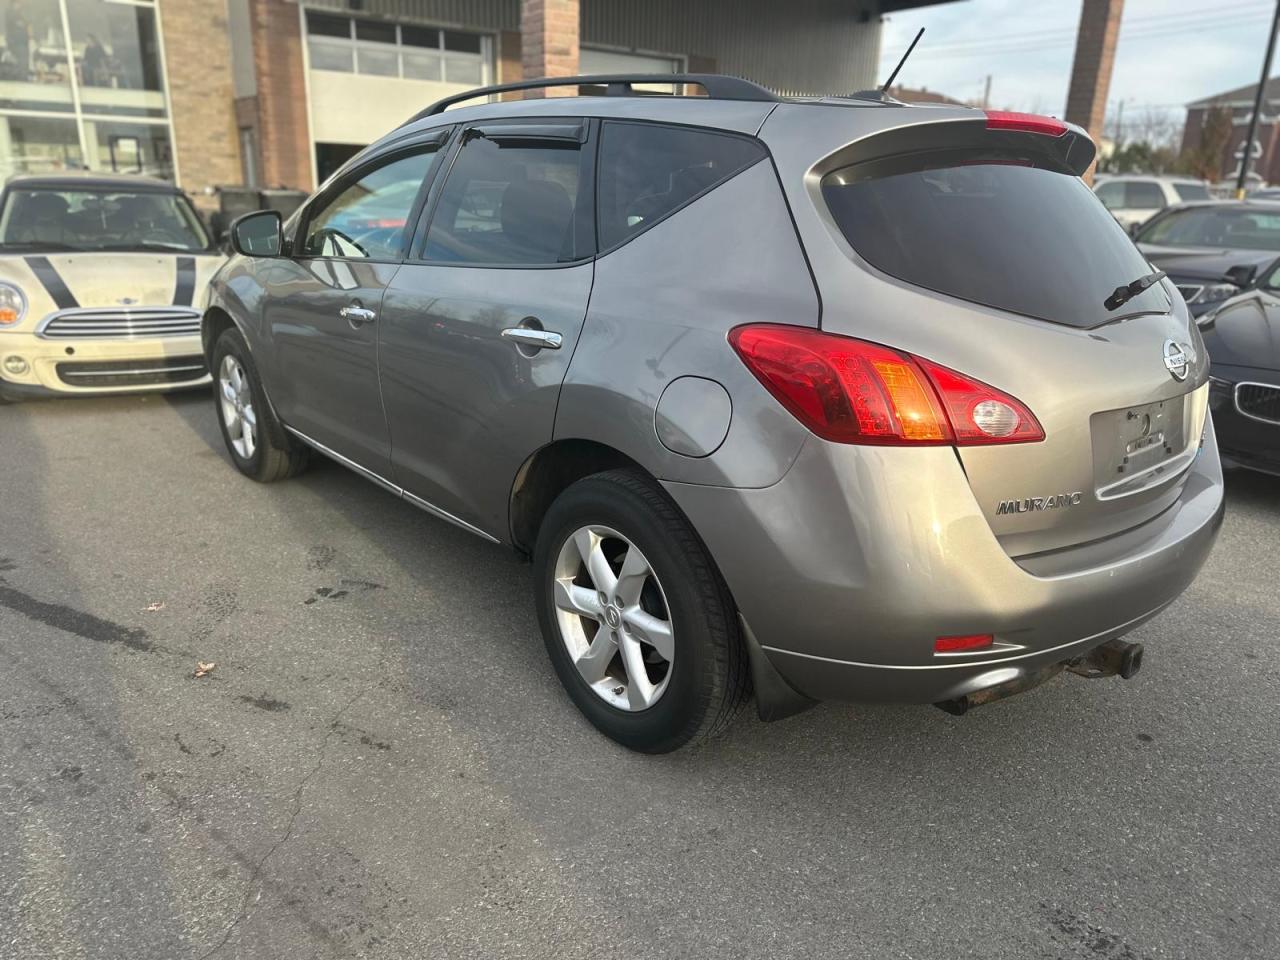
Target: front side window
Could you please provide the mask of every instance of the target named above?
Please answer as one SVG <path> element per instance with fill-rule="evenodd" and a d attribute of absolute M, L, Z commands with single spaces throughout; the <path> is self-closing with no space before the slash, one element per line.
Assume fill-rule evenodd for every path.
<path fill-rule="evenodd" d="M 119 251 L 155 250 L 197 253 L 210 247 L 209 237 L 189 202 L 181 195 L 157 192 L 32 189 L 12 189 L 0 215 L 0 250 L 11 252 L 26 250 Z"/>
<path fill-rule="evenodd" d="M 1056 167 L 1038 166 L 1036 157 L 967 148 L 923 152 L 854 164 L 829 173 L 822 179 L 822 195 L 834 220 L 852 248 L 871 265 L 910 284 L 994 308 L 1075 327 L 1091 328 L 1116 317 L 1103 303 L 1116 288 L 1152 273 L 1152 268 L 1117 222 L 1096 200 L 1078 177 Z M 1123 313 L 1168 310 L 1170 301 L 1158 283 L 1126 303 Z"/>
<path fill-rule="evenodd" d="M 616 246 L 767 155 L 761 145 L 745 138 L 699 130 L 642 123 L 608 122 L 603 125 L 599 162 L 598 221 L 599 240 L 602 251 Z"/>
<path fill-rule="evenodd" d="M 353 259 L 394 260 L 400 258 L 406 235 L 406 227 L 435 152 L 434 148 L 400 158 L 363 174 L 322 205 L 309 217 L 302 251 L 302 256 Z"/>
<path fill-rule="evenodd" d="M 1142 229 L 1135 239 L 1141 243 L 1163 246 L 1224 249 L 1231 248 L 1280 251 L 1280 215 L 1240 206 L 1224 206 L 1195 207 L 1172 211 Z"/>
<path fill-rule="evenodd" d="M 1148 181 L 1131 181 L 1126 184 L 1126 207 L 1131 209 L 1146 210 L 1155 210 L 1163 208 L 1165 204 L 1164 194 L 1158 184 Z"/>
<path fill-rule="evenodd" d="M 580 201 L 582 151 L 579 143 L 569 140 L 532 141 L 517 139 L 496 139 L 474 134 L 466 138 L 443 189 L 426 240 L 424 258 L 434 261 L 502 265 L 547 265 L 577 260 L 589 244 L 589 238 L 579 236 L 575 214 Z"/>

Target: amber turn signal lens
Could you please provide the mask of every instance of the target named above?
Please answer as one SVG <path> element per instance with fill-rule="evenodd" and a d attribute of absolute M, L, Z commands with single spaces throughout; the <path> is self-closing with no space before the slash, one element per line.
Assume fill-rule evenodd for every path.
<path fill-rule="evenodd" d="M 17 322 L 20 318 L 20 313 L 11 307 L 0 307 L 0 325 L 9 325 Z"/>

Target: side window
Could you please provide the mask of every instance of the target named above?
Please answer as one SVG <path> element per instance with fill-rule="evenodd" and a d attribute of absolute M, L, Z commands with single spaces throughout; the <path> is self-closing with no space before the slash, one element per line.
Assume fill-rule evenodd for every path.
<path fill-rule="evenodd" d="M 426 151 L 402 157 L 366 173 L 329 200 L 309 217 L 301 256 L 393 260 L 401 255 L 407 222 L 435 152 L 434 147 Z"/>
<path fill-rule="evenodd" d="M 439 198 L 425 242 L 423 257 L 429 261 L 505 265 L 547 265 L 573 261 L 591 246 L 589 238 L 578 236 L 576 212 L 579 206 L 583 156 L 582 145 L 572 140 L 535 141 L 470 133 L 465 137 Z"/>
<path fill-rule="evenodd" d="M 1107 209 L 1114 209 L 1123 208 L 1125 199 L 1125 184 L 1121 182 L 1107 182 L 1100 185 L 1096 191 L 1096 195 Z"/>
<path fill-rule="evenodd" d="M 759 143 L 737 136 L 696 129 L 627 122 L 606 122 L 603 126 L 599 160 L 598 231 L 600 250 L 615 247 L 767 155 Z"/>
<path fill-rule="evenodd" d="M 1132 209 L 1155 210 L 1161 209 L 1166 205 L 1163 192 L 1157 183 L 1149 181 L 1131 181 L 1126 184 L 1127 189 L 1125 206 Z"/>

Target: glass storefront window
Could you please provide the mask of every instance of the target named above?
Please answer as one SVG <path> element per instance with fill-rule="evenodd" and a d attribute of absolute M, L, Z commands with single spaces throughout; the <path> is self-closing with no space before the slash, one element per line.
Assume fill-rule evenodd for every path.
<path fill-rule="evenodd" d="M 173 177 L 173 158 L 167 125 L 98 120 L 85 120 L 85 138 L 92 168 L 100 171 L 138 174 L 169 179 Z"/>
<path fill-rule="evenodd" d="M 154 0 L 0 0 L 0 169 L 15 172 L 84 168 L 173 178 L 173 161 L 156 10 Z M 22 111 L 27 115 L 6 115 L 7 110 Z"/>
<path fill-rule="evenodd" d="M 306 11 L 308 62 L 311 69 L 474 85 L 482 85 L 491 64 L 491 39 L 483 35 L 386 21 L 347 17 L 314 11 Z"/>
<path fill-rule="evenodd" d="M 0 53 L 0 108 L 71 113 L 74 107 L 59 0 L 0 0 L 3 49 Z"/>
<path fill-rule="evenodd" d="M 18 117 L 0 117 L 0 173 L 4 176 L 20 173 L 83 169 L 84 165 L 76 123 L 71 118 Z"/>

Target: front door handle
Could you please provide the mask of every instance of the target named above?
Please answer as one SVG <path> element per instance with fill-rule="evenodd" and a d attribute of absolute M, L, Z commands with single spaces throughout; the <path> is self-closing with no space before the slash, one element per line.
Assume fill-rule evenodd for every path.
<path fill-rule="evenodd" d="M 350 305 L 342 308 L 339 312 L 340 316 L 348 321 L 353 327 L 373 322 L 376 317 L 376 311 L 356 305 Z"/>
<path fill-rule="evenodd" d="M 501 330 L 502 338 L 520 345 L 537 349 L 560 349 L 562 345 L 562 337 L 559 333 L 528 327 L 514 327 Z"/>

